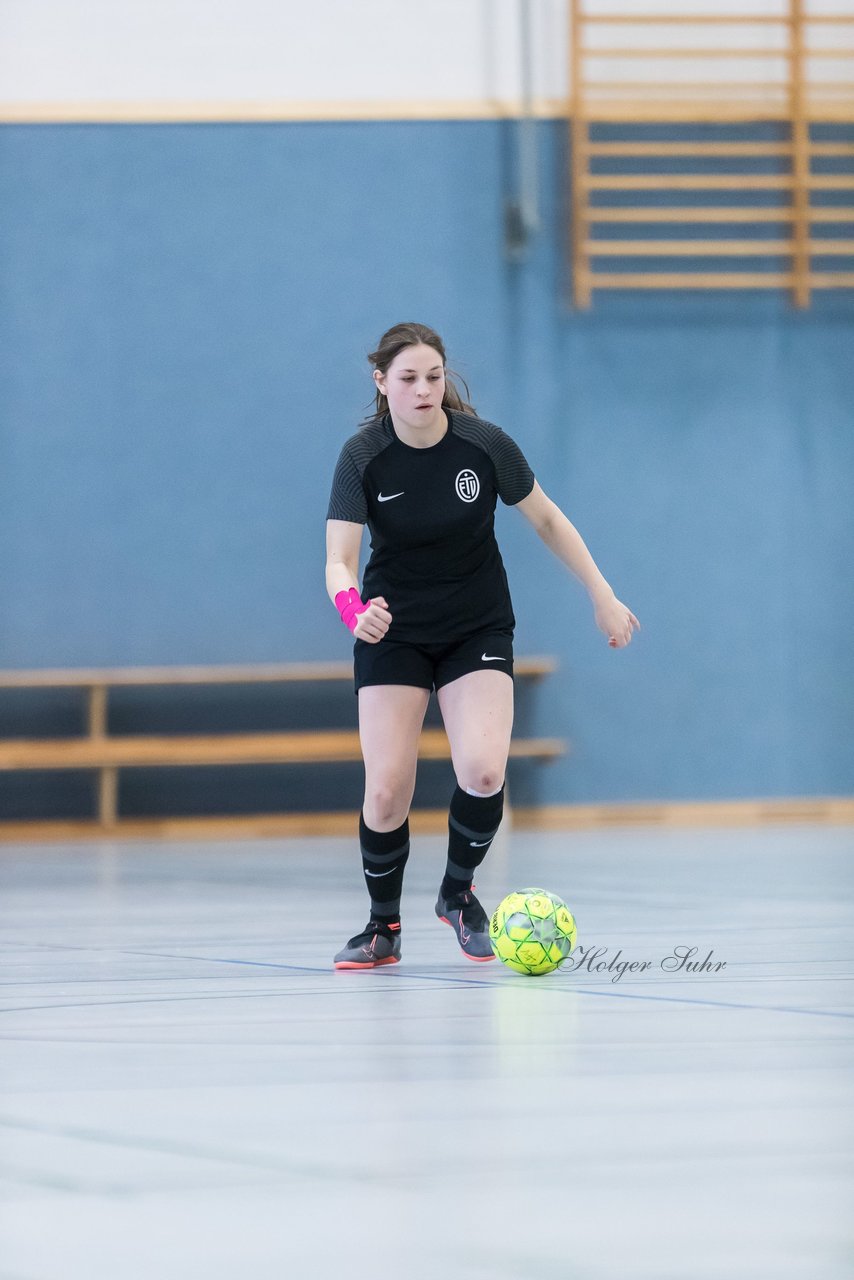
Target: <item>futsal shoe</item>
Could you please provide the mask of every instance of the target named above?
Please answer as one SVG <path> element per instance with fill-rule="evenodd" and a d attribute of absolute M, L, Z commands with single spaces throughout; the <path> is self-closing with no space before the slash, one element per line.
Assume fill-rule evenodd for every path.
<path fill-rule="evenodd" d="M 365 969 L 398 963 L 400 959 L 400 925 L 392 926 L 370 921 L 362 933 L 351 938 L 346 945 L 334 958 L 334 968 L 339 969 Z"/>
<path fill-rule="evenodd" d="M 496 958 L 492 948 L 489 936 L 489 920 L 482 906 L 471 890 L 466 890 L 446 898 L 442 896 L 441 887 L 435 909 L 437 917 L 453 928 L 462 951 L 471 960 L 481 962 L 489 961 Z"/>

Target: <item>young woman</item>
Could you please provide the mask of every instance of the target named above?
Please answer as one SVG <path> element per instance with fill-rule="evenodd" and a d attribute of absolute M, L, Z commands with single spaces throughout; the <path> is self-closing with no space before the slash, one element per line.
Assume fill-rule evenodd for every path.
<path fill-rule="evenodd" d="M 335 968 L 363 970 L 400 960 L 400 899 L 409 846 L 408 816 L 415 786 L 418 742 L 431 691 L 434 686 L 450 745 L 457 785 L 450 800 L 448 861 L 435 908 L 438 918 L 452 926 L 464 955 L 475 961 L 492 960 L 487 916 L 472 891 L 472 874 L 485 857 L 502 819 L 505 775 L 513 717 L 513 635 L 515 622 L 505 571 L 493 532 L 496 498 L 521 510 L 544 542 L 586 587 L 593 604 L 595 622 L 613 648 L 628 645 L 639 620 L 615 596 L 571 522 L 541 489 L 518 445 L 500 428 L 479 418 L 447 375 L 445 349 L 439 335 L 421 324 L 403 323 L 387 331 L 370 357 L 376 389 L 376 411 L 342 447 L 335 472 L 327 516 L 326 590 L 355 637 L 354 654 L 361 745 L 365 768 L 365 791 L 359 826 L 363 870 L 370 899 L 370 922 L 334 957 Z M 358 571 L 364 525 L 370 528 L 372 552 L 359 593 Z"/>

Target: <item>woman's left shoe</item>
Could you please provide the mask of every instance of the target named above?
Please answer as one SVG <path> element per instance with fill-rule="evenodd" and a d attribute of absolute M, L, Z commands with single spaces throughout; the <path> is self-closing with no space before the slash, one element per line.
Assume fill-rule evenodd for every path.
<path fill-rule="evenodd" d="M 489 939 L 489 920 L 482 906 L 471 890 L 466 890 L 444 899 L 440 889 L 435 911 L 438 918 L 452 927 L 463 952 L 469 959 L 480 962 L 489 961 L 496 958 Z"/>

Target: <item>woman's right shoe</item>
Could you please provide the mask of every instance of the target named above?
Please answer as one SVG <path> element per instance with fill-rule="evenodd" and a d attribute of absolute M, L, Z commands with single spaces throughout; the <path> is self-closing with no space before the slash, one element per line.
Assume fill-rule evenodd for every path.
<path fill-rule="evenodd" d="M 339 969 L 366 969 L 400 962 L 400 924 L 389 926 L 378 922 L 370 921 L 362 933 L 351 938 L 346 945 L 334 958 L 334 968 Z"/>

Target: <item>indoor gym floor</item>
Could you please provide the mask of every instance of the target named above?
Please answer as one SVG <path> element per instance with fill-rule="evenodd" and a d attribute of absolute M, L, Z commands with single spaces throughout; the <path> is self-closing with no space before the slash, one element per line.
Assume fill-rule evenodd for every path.
<path fill-rule="evenodd" d="M 415 836 L 403 893 L 403 963 L 367 973 L 334 972 L 330 957 L 368 916 L 354 840 L 317 838 L 222 843 L 122 843 L 0 847 L 2 990 L 0 1040 L 2 1196 L 0 1279 L 16 1280 L 281 1280 L 285 1277 L 505 1280 L 849 1280 L 854 1274 L 852 828 L 784 825 L 747 829 L 618 829 L 560 833 L 501 832 L 477 881 L 487 910 L 509 889 L 540 884 L 564 895 L 577 917 L 580 946 L 606 949 L 602 958 L 653 962 L 635 975 L 567 970 L 536 980 L 466 960 L 432 910 L 445 852 L 438 836 Z M 721 972 L 667 974 L 660 963 L 682 944 L 727 965 Z"/>

